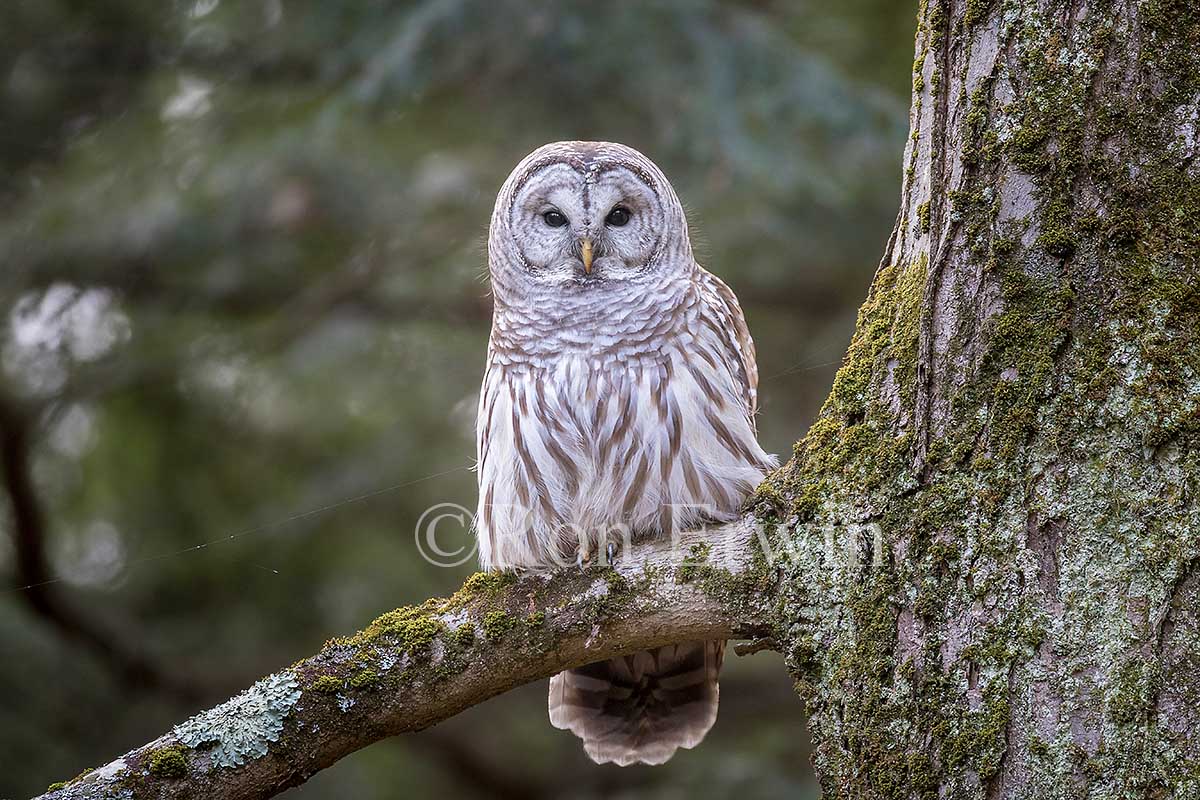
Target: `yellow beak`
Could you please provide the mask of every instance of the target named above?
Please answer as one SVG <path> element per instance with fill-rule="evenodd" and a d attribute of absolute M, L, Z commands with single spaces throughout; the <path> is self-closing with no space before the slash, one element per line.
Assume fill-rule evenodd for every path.
<path fill-rule="evenodd" d="M 584 237 L 581 242 L 581 255 L 585 274 L 590 274 L 592 266 L 593 258 L 592 242 L 590 238 Z"/>

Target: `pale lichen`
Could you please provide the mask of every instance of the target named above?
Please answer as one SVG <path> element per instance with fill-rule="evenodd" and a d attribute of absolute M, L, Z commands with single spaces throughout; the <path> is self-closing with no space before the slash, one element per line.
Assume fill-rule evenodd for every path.
<path fill-rule="evenodd" d="M 271 743 L 279 740 L 285 721 L 301 695 L 300 681 L 294 673 L 288 670 L 262 679 L 249 689 L 225 703 L 195 716 L 174 728 L 171 735 L 185 746 L 195 749 L 207 749 L 212 766 L 230 768 L 235 767 L 266 754 Z"/>

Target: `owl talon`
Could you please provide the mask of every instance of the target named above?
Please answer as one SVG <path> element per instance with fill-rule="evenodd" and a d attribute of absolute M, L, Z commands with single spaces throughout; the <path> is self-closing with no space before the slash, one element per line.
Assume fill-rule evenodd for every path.
<path fill-rule="evenodd" d="M 607 543 L 606 551 L 607 565 L 611 567 L 615 564 L 617 550 L 616 543 L 611 541 Z"/>

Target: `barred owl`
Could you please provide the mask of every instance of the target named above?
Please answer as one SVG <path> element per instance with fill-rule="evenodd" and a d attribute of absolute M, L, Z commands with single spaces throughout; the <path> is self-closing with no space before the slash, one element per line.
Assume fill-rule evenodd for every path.
<path fill-rule="evenodd" d="M 561 142 L 539 147 L 516 167 L 499 192 L 491 221 L 488 252 L 495 311 L 477 419 L 479 502 L 476 526 L 482 568 L 537 568 L 586 561 L 638 537 L 665 536 L 705 519 L 730 520 L 775 460 L 757 444 L 755 426 L 757 372 L 754 347 L 736 297 L 725 284 L 694 261 L 683 207 L 661 170 L 641 153 L 617 143 Z M 549 705 L 551 724 L 575 732 L 594 762 L 658 764 L 701 741 L 716 719 L 724 641 L 673 645 L 564 672 L 551 679 Z"/>

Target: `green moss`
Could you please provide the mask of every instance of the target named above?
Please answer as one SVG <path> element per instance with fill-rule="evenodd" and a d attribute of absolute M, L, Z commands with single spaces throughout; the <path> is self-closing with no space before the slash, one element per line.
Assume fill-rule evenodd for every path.
<path fill-rule="evenodd" d="M 363 647 L 368 646 L 379 640 L 386 640 L 405 652 L 412 653 L 424 651 L 444 628 L 444 624 L 434 616 L 432 608 L 407 606 L 383 614 L 375 620 L 365 629 L 345 642 L 352 646 Z"/>
<path fill-rule="evenodd" d="M 619 613 L 630 605 L 642 593 L 648 590 L 654 582 L 665 578 L 662 569 L 649 566 L 639 579 L 631 582 L 624 577 L 616 570 L 607 566 L 597 565 L 587 569 L 583 576 L 585 580 L 592 581 L 600 580 L 604 582 L 606 591 L 600 592 L 588 592 L 586 605 L 582 610 L 583 617 L 589 621 L 598 622 Z"/>
<path fill-rule="evenodd" d="M 940 48 L 948 32 L 949 20 L 945 0 L 932 0 L 927 4 L 928 12 L 925 19 L 925 23 L 929 33 L 929 47 L 935 49 Z"/>
<path fill-rule="evenodd" d="M 512 572 L 476 572 L 467 578 L 457 592 L 449 598 L 445 604 L 445 610 L 451 610 L 462 607 L 473 601 L 481 599 L 494 599 L 506 589 L 517 582 L 517 575 Z"/>
<path fill-rule="evenodd" d="M 1055 367 L 1055 356 L 1067 334 L 1074 297 L 1071 287 L 1053 280 L 1032 278 L 1017 267 L 1006 271 L 1005 294 L 1006 310 L 991 321 L 990 347 L 984 361 L 983 379 L 966 394 L 974 402 L 985 393 L 990 393 L 988 429 L 992 431 L 994 450 L 1002 458 L 1011 458 L 1026 440 L 1037 420 L 1037 410 Z M 978 421 L 972 421 L 968 427 L 974 428 Z"/>
<path fill-rule="evenodd" d="M 168 746 L 151 751 L 147 763 L 149 774 L 157 778 L 168 779 L 175 779 L 185 777 L 187 770 L 186 750 L 180 746 Z"/>
<path fill-rule="evenodd" d="M 989 686 L 985 692 L 984 706 L 979 712 L 969 712 L 961 717 L 958 730 L 949 735 L 944 746 L 944 755 L 947 766 L 954 770 L 968 765 L 985 781 L 997 772 L 1006 748 L 1006 731 L 1012 711 L 1007 696 L 1007 686 L 1000 681 Z"/>
<path fill-rule="evenodd" d="M 799 491 L 794 503 L 793 510 L 800 521 L 807 521 L 815 515 L 820 505 L 823 488 L 819 483 L 811 482 L 804 485 Z"/>
<path fill-rule="evenodd" d="M 610 594 L 622 592 L 628 590 L 628 583 L 622 575 L 614 569 L 607 569 L 604 573 L 604 579 L 607 585 Z"/>
<path fill-rule="evenodd" d="M 1042 226 L 1035 242 L 1050 254 L 1062 258 L 1069 258 L 1075 251 L 1077 238 L 1070 210 L 1063 201 L 1056 199 L 1046 205 L 1042 212 Z"/>
<path fill-rule="evenodd" d="M 972 26 L 984 20 L 988 15 L 991 4 L 991 0 L 967 0 L 966 8 L 963 19 L 964 24 L 968 27 Z"/>
<path fill-rule="evenodd" d="M 1028 746 L 1029 752 L 1039 758 L 1045 758 L 1050 755 L 1050 748 L 1046 741 L 1035 735 L 1030 735 L 1028 742 Z"/>
<path fill-rule="evenodd" d="M 453 633 L 454 640 L 460 647 L 469 647 L 474 644 L 475 638 L 475 629 L 473 625 L 468 622 L 455 629 Z"/>
<path fill-rule="evenodd" d="M 341 691 L 343 684 L 342 680 L 333 675 L 321 675 L 315 679 L 309 688 L 312 691 L 325 694 L 335 694 Z"/>
<path fill-rule="evenodd" d="M 1004 261 L 1016 251 L 1019 241 L 1018 237 L 1006 236 L 996 236 L 992 239 L 991 248 L 994 261 L 993 267 L 998 263 Z"/>
<path fill-rule="evenodd" d="M 856 764 L 872 764 L 871 769 L 859 772 L 854 791 L 855 796 L 899 798 L 905 796 L 902 788 L 928 773 L 928 762 L 909 759 L 903 751 L 891 748 L 879 734 L 901 719 L 900 710 L 888 701 L 893 692 L 892 677 L 895 668 L 896 614 L 893 600 L 896 585 L 892 573 L 884 571 L 849 587 L 845 607 L 855 629 L 854 639 L 838 649 L 836 657 L 826 665 L 828 681 L 855 685 L 854 693 L 839 697 L 847 739 L 845 743 L 847 759 Z M 813 675 L 819 680 L 824 676 Z"/>
<path fill-rule="evenodd" d="M 1040 150 L 1047 138 L 1048 132 L 1042 124 L 1029 122 L 1014 131 L 1008 140 L 1007 147 L 1009 156 L 1014 164 L 1026 170 L 1031 170 L 1040 168 L 1043 162 Z"/>
<path fill-rule="evenodd" d="M 924 289 L 928 270 L 928 258 L 923 252 L 906 270 L 890 265 L 880 270 L 866 302 L 860 310 L 857 329 L 821 414 L 795 449 L 792 463 L 767 478 L 769 490 L 793 499 L 793 512 L 802 520 L 813 516 L 827 488 L 811 476 L 825 476 L 830 480 L 869 489 L 900 468 L 913 441 L 908 434 L 890 436 L 891 414 L 868 402 L 883 375 L 888 375 L 904 406 L 912 401 L 916 378 L 916 361 Z"/>
<path fill-rule="evenodd" d="M 694 584 L 706 595 L 735 613 L 750 613 L 760 599 L 772 595 L 771 588 L 779 576 L 762 550 L 760 541 L 756 539 L 749 544 L 753 551 L 749 568 L 735 573 L 708 563 L 711 556 L 711 545 L 705 542 L 693 545 L 679 566 L 674 570 L 674 579 L 677 584 Z M 769 523 L 765 532 L 770 539 L 777 537 L 778 527 Z"/>
<path fill-rule="evenodd" d="M 426 665 L 429 676 L 436 681 L 450 680 L 471 665 L 474 655 L 472 649 L 476 642 L 477 636 L 474 624 L 468 620 L 451 631 L 444 637 L 440 658 L 436 664 Z"/>
<path fill-rule="evenodd" d="M 702 568 L 708 560 L 711 553 L 711 545 L 706 542 L 693 545 L 676 571 L 676 583 L 690 583 L 700 576 Z"/>
<path fill-rule="evenodd" d="M 46 788 L 47 792 L 58 792 L 59 789 L 64 789 L 73 784 L 83 780 L 82 779 L 96 771 L 91 765 L 89 768 L 84 770 L 74 777 L 69 781 L 56 781 Z"/>
<path fill-rule="evenodd" d="M 1160 687 L 1158 670 L 1155 664 L 1141 657 L 1135 657 L 1127 660 L 1118 668 L 1113 678 L 1108 707 L 1110 717 L 1119 725 L 1130 725 L 1145 719 L 1152 710 Z"/>
<path fill-rule="evenodd" d="M 988 107 L 992 84 L 992 79 L 984 77 L 973 91 L 970 98 L 968 111 L 963 119 L 961 132 L 962 142 L 961 153 L 964 164 L 972 167 L 993 161 L 997 155 L 998 138 L 995 130 L 988 127 Z"/>
<path fill-rule="evenodd" d="M 531 628 L 539 628 L 546 624 L 546 613 L 540 610 L 532 613 L 525 618 L 525 624 Z"/>
<path fill-rule="evenodd" d="M 482 628 L 488 640 L 499 640 L 516 625 L 516 620 L 504 611 L 494 610 L 485 614 L 482 621 Z"/>
<path fill-rule="evenodd" d="M 371 669 L 363 669 L 349 679 L 348 684 L 351 689 L 358 690 L 373 690 L 379 685 L 379 677 L 375 670 Z"/>
<path fill-rule="evenodd" d="M 925 234 L 930 231 L 930 201 L 925 201 L 917 206 L 916 210 L 920 233 Z"/>

